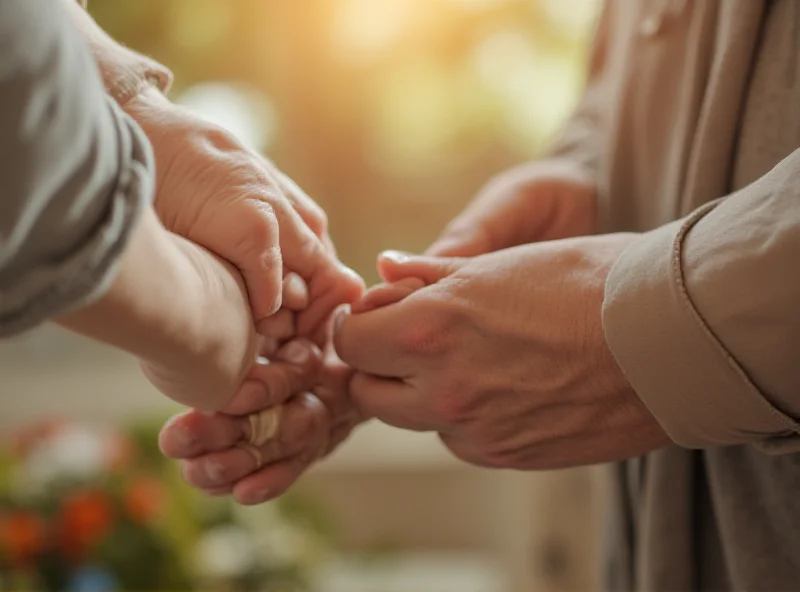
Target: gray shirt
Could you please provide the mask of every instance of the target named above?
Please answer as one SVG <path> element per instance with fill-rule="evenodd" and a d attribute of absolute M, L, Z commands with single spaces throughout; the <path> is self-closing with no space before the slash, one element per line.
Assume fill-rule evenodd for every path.
<path fill-rule="evenodd" d="M 140 211 L 151 199 L 153 188 L 153 163 L 148 141 L 135 123 L 107 96 L 91 54 L 57 0 L 1 0 L 0 5 L 0 197 L 0 336 L 22 331 L 96 297 L 108 283 Z"/>

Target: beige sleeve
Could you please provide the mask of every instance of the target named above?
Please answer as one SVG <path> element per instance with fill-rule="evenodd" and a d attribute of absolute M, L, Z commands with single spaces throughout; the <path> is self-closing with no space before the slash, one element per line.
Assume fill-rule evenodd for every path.
<path fill-rule="evenodd" d="M 800 451 L 800 241 L 800 149 L 757 182 L 729 196 L 706 205 L 687 218 L 645 234 L 621 255 L 607 280 L 603 319 L 608 344 L 636 391 L 675 442 L 689 448 L 754 443 L 768 451 L 778 453 Z"/>
<path fill-rule="evenodd" d="M 113 276 L 115 265 L 139 216 L 153 195 L 153 165 L 149 142 L 133 121 L 106 95 L 89 52 L 56 0 L 1 0 L 0 5 L 0 151 L 0 178 L 3 187 L 0 202 L 0 336 L 16 333 L 81 304 L 100 293 Z"/>
<path fill-rule="evenodd" d="M 545 156 L 544 161 L 557 160 L 568 164 L 572 167 L 579 167 L 584 174 L 594 179 L 599 168 L 599 160 L 602 153 L 602 115 L 607 112 L 607 92 L 605 88 L 607 77 L 607 57 L 615 4 L 612 0 L 606 0 L 597 27 L 589 61 L 589 70 L 587 84 L 582 97 L 572 116 Z"/>

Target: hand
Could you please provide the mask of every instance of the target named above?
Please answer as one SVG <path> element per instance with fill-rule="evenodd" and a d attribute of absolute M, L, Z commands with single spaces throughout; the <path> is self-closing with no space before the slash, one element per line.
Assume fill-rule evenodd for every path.
<path fill-rule="evenodd" d="M 171 103 L 154 89 L 142 93 L 126 104 L 125 109 L 140 125 L 152 143 L 157 165 L 156 211 L 168 229 L 201 245 L 234 264 L 244 277 L 255 318 L 258 322 L 277 311 L 281 304 L 283 276 L 288 272 L 298 273 L 309 286 L 309 305 L 298 317 L 298 331 L 304 335 L 312 335 L 328 318 L 337 305 L 357 299 L 364 286 L 359 277 L 337 262 L 327 231 L 327 221 L 321 209 L 293 183 L 279 172 L 264 158 L 246 149 L 224 131 L 193 116 Z"/>
<path fill-rule="evenodd" d="M 613 359 L 603 336 L 601 316 L 605 280 L 620 251 L 632 240 L 631 235 L 609 235 L 524 246 L 471 259 L 386 256 L 380 262 L 382 275 L 388 282 L 417 277 L 427 285 L 400 302 L 368 313 L 337 317 L 336 348 L 341 358 L 359 372 L 350 384 L 352 400 L 363 414 L 402 428 L 438 432 L 446 445 L 459 457 L 476 465 L 520 469 L 547 469 L 617 460 L 645 453 L 669 442 L 662 429 L 638 398 Z"/>
<path fill-rule="evenodd" d="M 288 379 L 278 380 L 278 398 L 248 395 L 238 398 L 226 411 L 231 414 L 204 415 L 193 411 L 176 416 L 165 425 L 160 436 L 161 449 L 166 455 L 183 461 L 183 475 L 187 482 L 210 495 L 231 494 L 241 504 L 259 504 L 282 494 L 317 460 L 329 454 L 344 441 L 364 417 L 351 404 L 348 388 L 353 372 L 336 355 L 330 345 L 325 354 L 319 381 L 312 392 L 293 397 L 294 392 L 302 390 L 296 382 L 290 385 Z M 250 425 L 246 415 L 280 404 L 284 405 L 281 425 L 275 438 L 259 449 L 258 454 L 253 454 L 240 445 L 249 437 Z M 353 309 L 361 312 L 397 302 L 423 286 L 419 280 L 411 279 L 391 285 L 374 287 Z M 277 343 L 294 336 L 291 312 L 283 310 L 263 324 L 265 331 Z M 272 366 L 278 369 L 272 378 L 303 376 L 304 369 L 278 362 Z M 311 389 L 307 381 L 302 388 Z"/>
<path fill-rule="evenodd" d="M 243 392 L 221 413 L 210 416 L 192 410 L 174 417 L 162 429 L 159 442 L 162 452 L 169 457 L 181 460 L 184 478 L 188 483 L 209 495 L 232 495 L 239 503 L 247 505 L 259 504 L 282 495 L 315 461 L 330 453 L 362 420 L 344 395 L 352 372 L 342 364 L 326 360 L 325 376 L 320 376 L 322 357 L 318 349 L 304 362 L 297 358 L 289 360 L 279 354 L 279 360 L 268 366 L 273 375 L 265 377 L 272 386 L 269 396 L 265 398 L 259 391 Z M 280 422 L 277 433 L 255 451 L 245 443 L 251 434 L 248 416 L 280 405 Z"/>
<path fill-rule="evenodd" d="M 192 286 L 185 291 L 181 306 L 190 311 L 193 321 L 189 335 L 181 335 L 175 353 L 167 356 L 156 350 L 140 356 L 142 369 L 150 382 L 162 393 L 177 402 L 201 409 L 214 410 L 223 407 L 237 392 L 256 361 L 258 345 L 245 287 L 240 275 L 231 265 L 208 251 L 176 235 L 169 234 L 182 262 L 180 272 Z"/>
<path fill-rule="evenodd" d="M 451 222 L 439 238 L 427 251 L 430 256 L 471 257 L 529 243 L 589 235 L 597 231 L 596 192 L 593 180 L 583 171 L 562 163 L 548 161 L 523 165 L 501 174 L 487 184 L 464 211 Z"/>

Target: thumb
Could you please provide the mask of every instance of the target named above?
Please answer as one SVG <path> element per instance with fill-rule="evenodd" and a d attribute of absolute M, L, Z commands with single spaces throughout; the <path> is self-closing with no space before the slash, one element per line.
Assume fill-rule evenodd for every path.
<path fill-rule="evenodd" d="M 409 278 L 419 278 L 427 285 L 433 284 L 452 274 L 464 265 L 464 259 L 426 256 L 416 256 L 398 251 L 387 251 L 380 254 L 378 258 L 378 270 L 382 278 L 388 282 L 397 282 Z"/>

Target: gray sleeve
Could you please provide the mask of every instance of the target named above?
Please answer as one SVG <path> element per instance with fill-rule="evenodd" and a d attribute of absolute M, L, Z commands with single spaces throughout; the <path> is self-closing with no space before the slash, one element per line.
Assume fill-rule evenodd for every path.
<path fill-rule="evenodd" d="M 140 129 L 106 95 L 93 59 L 57 0 L 1 0 L 0 5 L 0 336 L 26 330 L 53 316 L 85 303 L 102 291 L 113 275 L 115 264 L 141 212 L 153 195 L 153 165 L 149 143 Z"/>
<path fill-rule="evenodd" d="M 731 195 L 704 206 L 686 218 L 643 235 L 624 252 L 614 266 L 607 281 L 604 308 L 604 327 L 609 345 L 636 391 L 675 442 L 690 449 L 750 443 L 775 454 L 800 451 L 800 283 L 800 150 L 796 150 L 763 178 Z"/>

